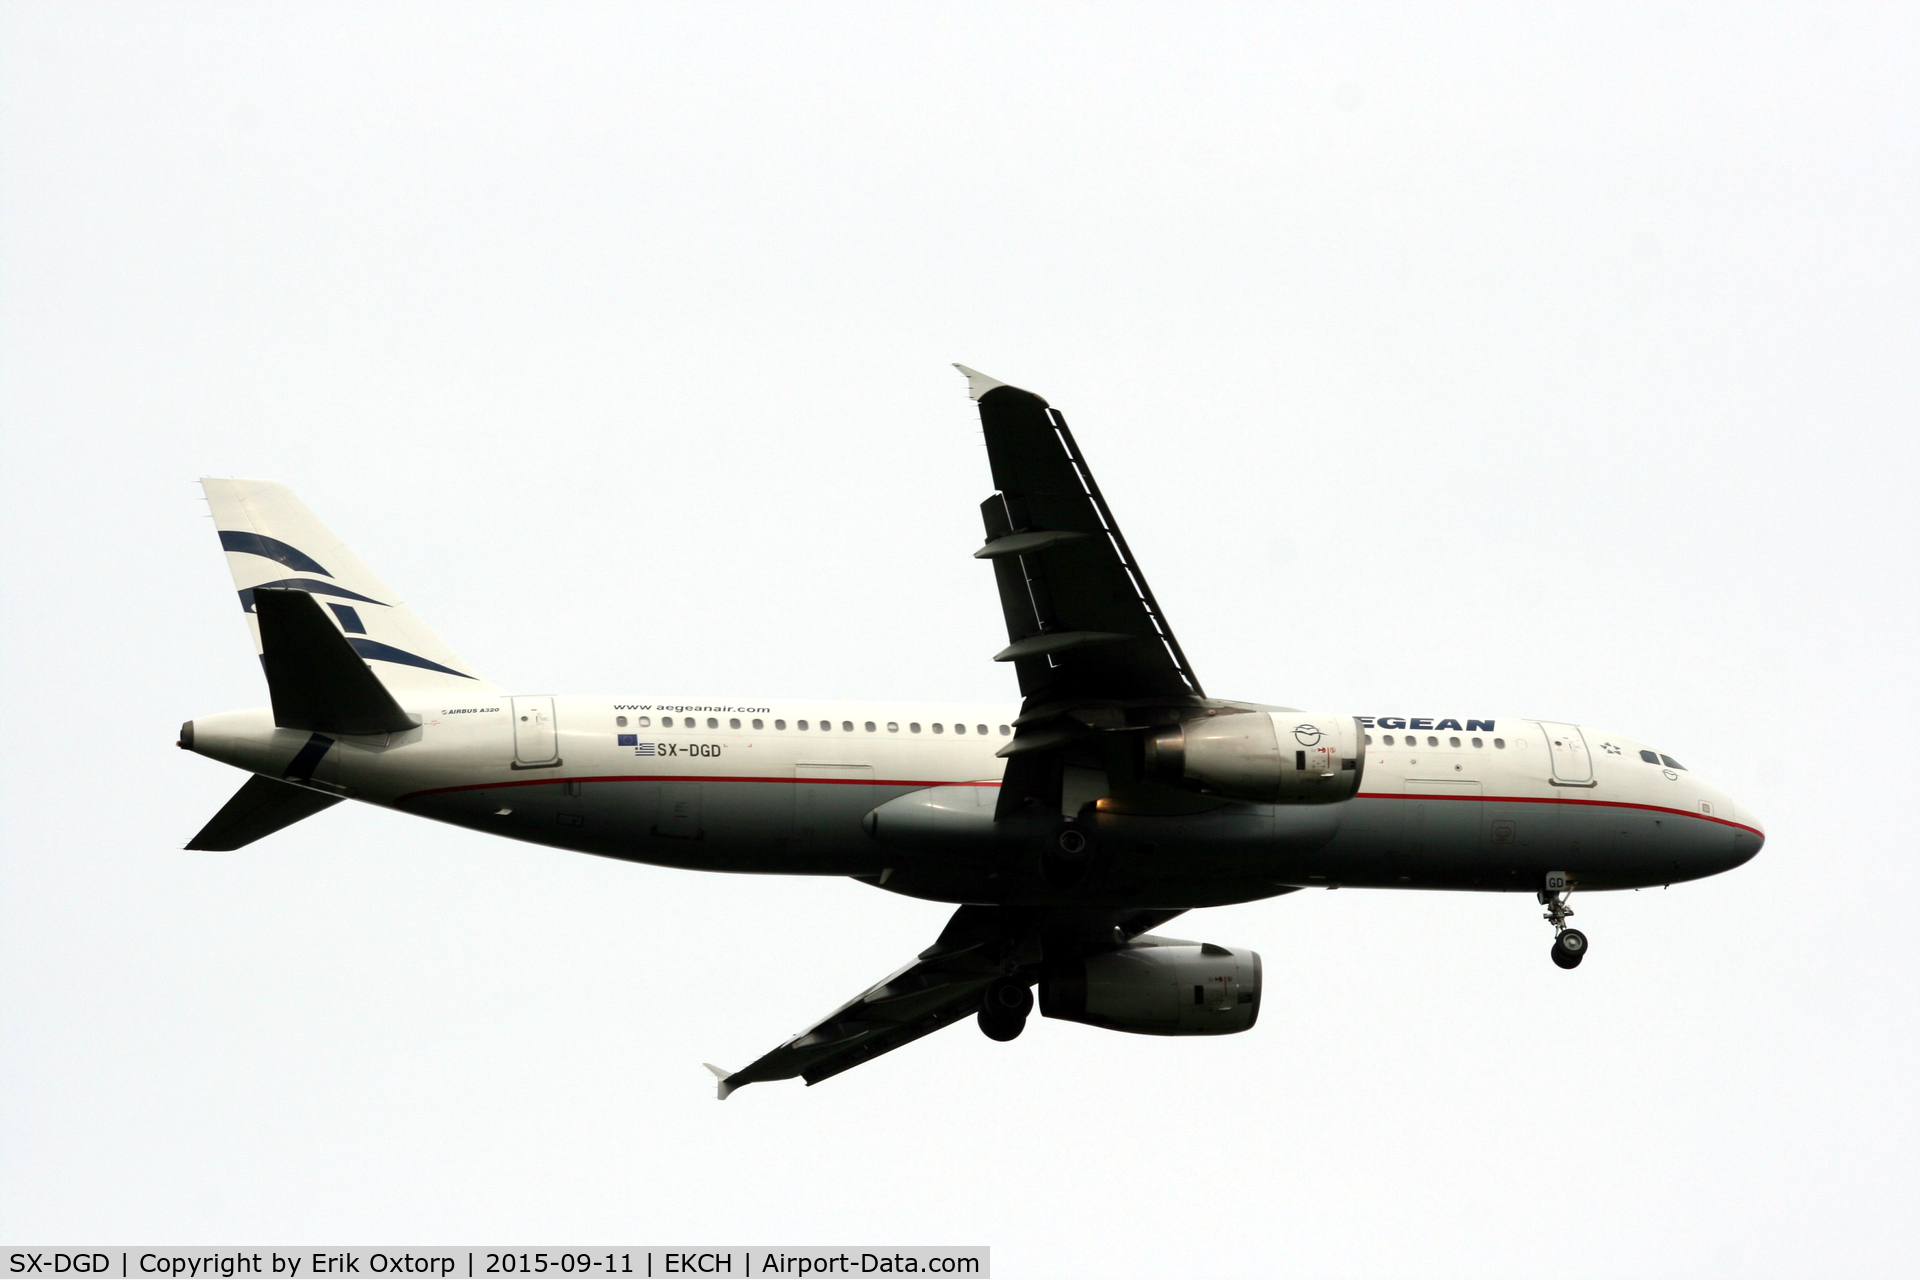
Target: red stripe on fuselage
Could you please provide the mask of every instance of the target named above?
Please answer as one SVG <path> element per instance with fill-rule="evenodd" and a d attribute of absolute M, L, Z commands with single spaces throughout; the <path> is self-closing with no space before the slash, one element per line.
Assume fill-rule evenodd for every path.
<path fill-rule="evenodd" d="M 904 787 L 918 789 L 950 786 L 973 787 L 1000 787 L 1000 781 L 944 781 L 889 779 L 688 775 L 597 775 L 593 776 L 554 776 L 427 789 L 396 797 L 395 803 L 423 796 L 458 792 L 578 782 L 688 782 L 853 785 Z"/>
<path fill-rule="evenodd" d="M 1416 800 L 1469 801 L 1488 803 L 1518 803 L 1575 805 L 1632 809 L 1666 813 L 1733 827 L 1761 837 L 1765 834 L 1756 828 L 1712 815 L 1666 806 L 1630 802 L 1555 796 L 1539 797 L 1460 795 L 1414 793 L 1358 793 L 1355 798 L 1383 800 Z"/>
<path fill-rule="evenodd" d="M 890 786 L 918 789 L 934 787 L 1001 787 L 1001 781 L 947 781 L 931 780 L 692 775 L 599 775 L 595 776 L 557 776 L 427 789 L 402 795 L 394 803 L 437 794 L 578 782 L 690 782 Z M 1555 796 L 1537 797 L 1432 794 L 1416 793 L 1357 793 L 1355 799 L 1464 801 L 1490 803 L 1556 804 L 1623 808 L 1671 814 L 1733 827 L 1762 837 L 1763 833 L 1756 828 L 1724 818 L 1666 806 L 1630 802 Z"/>

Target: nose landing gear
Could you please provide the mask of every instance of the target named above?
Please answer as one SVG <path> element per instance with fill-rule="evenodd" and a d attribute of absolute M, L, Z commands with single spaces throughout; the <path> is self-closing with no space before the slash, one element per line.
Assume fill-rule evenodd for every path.
<path fill-rule="evenodd" d="M 1537 900 L 1547 908 L 1543 918 L 1550 922 L 1555 929 L 1556 935 L 1550 954 L 1554 964 L 1564 969 L 1573 969 L 1580 964 L 1588 948 L 1588 940 L 1580 930 L 1568 927 L 1565 920 L 1575 913 L 1566 905 L 1570 892 L 1562 887 L 1537 893 Z M 1554 883 L 1551 876 L 1548 883 Z"/>

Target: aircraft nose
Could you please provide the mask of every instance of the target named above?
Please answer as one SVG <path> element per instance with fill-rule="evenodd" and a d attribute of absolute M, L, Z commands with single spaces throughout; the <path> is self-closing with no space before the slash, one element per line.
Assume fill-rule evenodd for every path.
<path fill-rule="evenodd" d="M 1737 823 L 1733 831 L 1733 857 L 1731 865 L 1735 867 L 1743 865 L 1757 855 L 1766 842 L 1765 828 L 1752 813 L 1737 805 L 1732 805 Z"/>

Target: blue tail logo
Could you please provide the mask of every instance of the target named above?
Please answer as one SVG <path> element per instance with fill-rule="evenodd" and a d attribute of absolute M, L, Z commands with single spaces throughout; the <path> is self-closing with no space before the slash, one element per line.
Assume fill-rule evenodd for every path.
<path fill-rule="evenodd" d="M 261 556 L 300 573 L 315 573 L 331 578 L 329 571 L 305 553 L 281 540 L 249 532 L 221 530 L 219 536 L 223 550 Z M 244 612 L 256 612 L 254 592 L 260 589 L 294 589 L 317 595 L 337 597 L 382 607 L 391 607 L 382 602 L 334 583 L 306 577 L 292 577 L 258 584 L 254 587 L 239 590 L 238 595 Z M 360 635 L 350 635 L 345 636 L 362 659 L 406 665 L 468 679 L 474 677 L 418 655 Z"/>

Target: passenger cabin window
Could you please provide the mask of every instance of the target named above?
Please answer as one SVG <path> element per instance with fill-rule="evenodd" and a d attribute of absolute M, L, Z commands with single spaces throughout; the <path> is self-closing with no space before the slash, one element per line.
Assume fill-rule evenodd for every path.
<path fill-rule="evenodd" d="M 876 732 L 876 726 L 875 722 L 865 722 L 864 727 L 865 731 L 871 733 Z"/>
<path fill-rule="evenodd" d="M 979 735 L 984 736 L 988 734 L 988 727 L 983 724 L 976 726 L 976 731 Z"/>
<path fill-rule="evenodd" d="M 1670 768 L 1684 771 L 1686 768 L 1670 756 L 1663 754 L 1660 757 L 1661 763 Z"/>
<path fill-rule="evenodd" d="M 910 722 L 909 727 L 911 733 L 917 734 L 922 731 L 922 726 L 917 722 Z"/>
<path fill-rule="evenodd" d="M 1474 736 L 1471 740 L 1472 746 L 1477 749 L 1483 748 L 1484 744 L 1483 739 Z"/>
<path fill-rule="evenodd" d="M 662 726 L 666 728 L 672 728 L 675 724 L 672 716 L 663 716 L 662 721 Z"/>
<path fill-rule="evenodd" d="M 944 733 L 944 726 L 940 723 L 936 722 L 931 725 L 932 731 L 936 734 Z"/>
<path fill-rule="evenodd" d="M 708 729 L 714 729 L 718 727 L 718 720 L 714 717 L 708 717 L 706 723 Z M 736 727 L 738 723 L 736 720 L 734 723 Z"/>
<path fill-rule="evenodd" d="M 1437 747 L 1439 743 L 1437 736 L 1429 736 L 1427 739 L 1427 744 L 1431 747 Z"/>
<path fill-rule="evenodd" d="M 965 734 L 967 730 L 964 723 L 959 723 L 954 725 L 954 730 L 956 734 Z"/>
<path fill-rule="evenodd" d="M 1449 743 L 1452 748 L 1461 748 L 1462 742 L 1458 736 L 1449 738 Z"/>
<path fill-rule="evenodd" d="M 646 716 L 640 716 L 637 720 L 637 726 L 643 728 L 650 727 L 651 723 L 650 717 Z"/>
<path fill-rule="evenodd" d="M 801 731 L 806 731 L 809 727 L 808 721 L 803 719 L 796 722 L 797 729 Z"/>
<path fill-rule="evenodd" d="M 1011 727 L 1005 724 L 998 726 L 999 734 L 1002 736 L 1011 736 Z"/>
<path fill-rule="evenodd" d="M 754 718 L 751 723 L 753 730 L 762 730 L 764 727 L 764 721 L 759 718 Z"/>
<path fill-rule="evenodd" d="M 616 716 L 616 725 L 623 728 L 628 726 L 628 718 L 625 716 Z"/>
<path fill-rule="evenodd" d="M 852 732 L 854 728 L 853 722 L 842 722 L 842 730 L 846 732 Z"/>
<path fill-rule="evenodd" d="M 730 728 L 736 730 L 741 729 L 741 721 L 737 718 L 730 718 L 729 723 Z"/>
<path fill-rule="evenodd" d="M 1369 746 L 1374 745 L 1374 740 L 1372 735 L 1365 735 L 1365 745 Z"/>
<path fill-rule="evenodd" d="M 1659 758 L 1657 754 L 1650 750 L 1641 750 L 1638 754 L 1643 761 L 1655 765 L 1659 764 Z"/>
<path fill-rule="evenodd" d="M 895 733 L 899 732 L 899 726 L 898 722 L 887 722 L 887 731 L 890 733 Z"/>
<path fill-rule="evenodd" d="M 1503 738 L 1497 737 L 1493 739 L 1493 744 L 1496 749 L 1505 749 L 1506 744 Z"/>
<path fill-rule="evenodd" d="M 787 726 L 784 719 L 776 719 L 774 722 L 774 726 L 776 730 L 785 730 Z"/>

